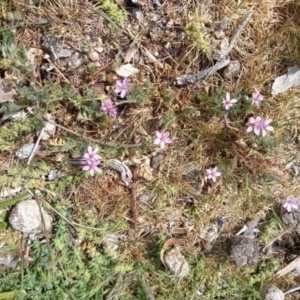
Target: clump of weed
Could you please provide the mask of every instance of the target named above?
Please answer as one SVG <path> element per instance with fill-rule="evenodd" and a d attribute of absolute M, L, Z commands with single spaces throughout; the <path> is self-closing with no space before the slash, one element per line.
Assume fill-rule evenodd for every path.
<path fill-rule="evenodd" d="M 115 4 L 113 0 L 97 0 L 103 7 L 103 8 L 111 18 L 112 20 L 121 25 L 124 23 L 125 19 L 125 17 L 121 10 L 118 6 L 119 5 Z"/>

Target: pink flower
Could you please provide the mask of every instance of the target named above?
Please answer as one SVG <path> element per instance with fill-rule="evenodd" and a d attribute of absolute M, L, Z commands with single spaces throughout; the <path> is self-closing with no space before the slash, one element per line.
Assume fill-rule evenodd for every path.
<path fill-rule="evenodd" d="M 256 105 L 254 106 L 259 107 L 264 98 L 264 95 L 263 97 L 257 89 L 256 89 L 254 93 L 252 95 L 252 105 Z"/>
<path fill-rule="evenodd" d="M 97 167 L 100 163 L 102 159 L 103 158 L 99 155 L 97 153 L 99 149 L 97 148 L 93 150 L 94 149 L 90 146 L 89 146 L 87 151 L 84 155 L 85 161 L 86 159 L 86 165 L 81 169 L 84 171 L 89 171 L 91 176 L 94 176 L 95 172 L 96 171 L 100 171 L 100 168 Z"/>
<path fill-rule="evenodd" d="M 106 99 L 108 100 L 103 100 L 101 103 L 101 110 L 108 113 L 111 117 L 115 118 L 117 115 L 117 109 L 114 105 L 113 101 L 110 99 Z"/>
<path fill-rule="evenodd" d="M 291 197 L 287 197 L 287 199 L 285 203 L 283 205 L 284 209 L 285 207 L 287 211 L 290 212 L 293 210 L 291 209 L 298 209 L 298 199 L 296 198 Z"/>
<path fill-rule="evenodd" d="M 231 99 L 230 97 L 230 93 L 227 92 L 226 94 L 226 98 L 224 99 L 223 97 L 222 101 L 225 109 L 228 110 L 237 102 L 237 99 Z"/>
<path fill-rule="evenodd" d="M 120 93 L 120 97 L 123 98 L 125 97 L 128 92 L 129 92 L 131 88 L 129 83 L 129 79 L 127 77 L 123 79 L 123 82 L 122 80 L 118 80 L 116 81 L 117 87 L 114 91 L 116 93 Z"/>
<path fill-rule="evenodd" d="M 165 146 L 165 144 L 169 144 L 173 142 L 172 141 L 169 137 L 170 133 L 168 132 L 161 132 L 157 131 L 156 134 L 156 138 L 154 142 L 154 144 L 160 144 L 161 149 L 163 149 Z"/>
<path fill-rule="evenodd" d="M 261 135 L 264 137 L 265 137 L 268 131 L 272 131 L 275 129 L 271 126 L 268 125 L 272 122 L 272 119 L 266 118 L 268 119 L 264 120 L 259 116 L 255 117 L 257 118 L 250 117 L 249 121 L 250 125 L 248 126 L 247 131 L 248 133 L 252 131 L 258 136 Z"/>
<path fill-rule="evenodd" d="M 216 182 L 217 178 L 217 177 L 221 176 L 221 173 L 219 172 L 217 167 L 213 168 L 211 168 L 206 170 L 207 174 L 207 179 L 209 179 L 213 181 L 214 182 Z"/>

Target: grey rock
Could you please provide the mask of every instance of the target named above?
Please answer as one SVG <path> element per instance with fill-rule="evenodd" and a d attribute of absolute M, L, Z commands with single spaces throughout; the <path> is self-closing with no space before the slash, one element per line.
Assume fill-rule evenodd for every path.
<path fill-rule="evenodd" d="M 295 227 L 298 234 L 300 234 L 300 210 L 298 209 L 294 209 L 290 212 L 289 212 L 284 208 L 282 206 L 281 211 L 281 216 L 283 223 L 289 227 Z"/>
<path fill-rule="evenodd" d="M 35 200 L 31 199 L 32 200 L 26 200 L 18 203 L 12 210 L 9 217 L 9 223 L 14 229 L 28 234 L 33 233 L 37 234 L 45 231 L 50 233 L 52 229 L 52 218 L 42 207 L 40 208 L 39 204 Z"/>
<path fill-rule="evenodd" d="M 0 255 L 0 264 L 7 266 L 5 267 L 14 268 L 16 266 L 17 262 L 17 260 L 13 254 L 9 253 L 8 254 L 2 255 Z"/>
<path fill-rule="evenodd" d="M 249 238 L 244 236 L 236 236 L 233 241 L 233 243 L 231 249 L 231 256 L 235 264 L 239 267 L 241 267 L 247 265 L 252 265 L 257 263 L 259 258 L 259 249 L 257 241 L 254 239 Z"/>
<path fill-rule="evenodd" d="M 58 58 L 67 58 L 72 56 L 72 51 L 68 49 L 61 49 L 59 53 L 57 54 Z"/>
<path fill-rule="evenodd" d="M 142 11 L 138 8 L 133 8 L 132 11 L 132 13 L 137 20 L 141 23 L 142 23 L 144 18 L 143 17 Z"/>
<path fill-rule="evenodd" d="M 161 153 L 156 154 L 154 157 L 152 157 L 151 161 L 150 166 L 155 169 L 159 167 L 159 166 L 163 160 L 164 159 L 164 155 Z"/>
<path fill-rule="evenodd" d="M 186 33 L 184 32 L 182 32 L 178 34 L 177 39 L 178 42 L 182 42 L 185 38 L 186 37 Z"/>
<path fill-rule="evenodd" d="M 224 74 L 223 72 L 224 77 L 228 79 L 232 79 L 234 76 L 238 75 L 241 69 L 241 65 L 239 61 L 231 61 L 224 69 Z"/>
<path fill-rule="evenodd" d="M 272 96 L 277 95 L 287 91 L 288 89 L 299 86 L 300 84 L 300 70 L 299 66 L 295 65 L 295 66 L 288 68 L 288 73 L 284 75 L 277 77 L 274 82 L 272 86 Z"/>
<path fill-rule="evenodd" d="M 149 198 L 150 197 L 144 194 L 143 194 L 141 195 L 140 195 L 137 197 L 139 201 L 143 202 L 147 202 Z"/>
<path fill-rule="evenodd" d="M 79 67 L 83 62 L 83 55 L 77 52 L 75 52 L 75 54 L 71 56 L 69 63 L 68 61 L 68 66 L 71 68 L 75 69 Z"/>
<path fill-rule="evenodd" d="M 33 143 L 29 143 L 31 144 L 25 144 L 19 149 L 15 152 L 16 157 L 20 159 L 24 159 L 29 157 L 31 153 L 34 148 L 35 144 Z"/>

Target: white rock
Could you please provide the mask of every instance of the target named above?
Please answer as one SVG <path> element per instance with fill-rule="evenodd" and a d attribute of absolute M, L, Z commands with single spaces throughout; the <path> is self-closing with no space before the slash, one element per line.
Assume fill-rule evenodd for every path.
<path fill-rule="evenodd" d="M 125 77 L 129 77 L 135 74 L 139 73 L 139 70 L 136 68 L 131 65 L 133 64 L 124 64 L 116 69 L 116 71 L 117 75 L 124 78 Z"/>
<path fill-rule="evenodd" d="M 47 140 L 52 136 L 54 135 L 56 130 L 56 126 L 54 124 L 47 122 L 45 122 L 44 125 L 44 130 L 42 134 L 41 140 Z"/>
<path fill-rule="evenodd" d="M 273 285 L 265 289 L 264 292 L 264 296 L 263 300 L 284 300 L 285 297 L 283 292 L 275 286 Z"/>
<path fill-rule="evenodd" d="M 33 233 L 37 234 L 45 231 L 50 232 L 52 228 L 52 218 L 42 207 L 40 208 L 38 203 L 32 199 L 30 200 L 26 200 L 18 203 L 12 210 L 9 217 L 9 222 L 12 227 L 16 230 L 20 231 L 24 233 Z M 42 212 L 42 217 L 41 215 Z"/>
<path fill-rule="evenodd" d="M 61 49 L 59 53 L 56 55 L 60 58 L 67 58 L 72 56 L 72 51 L 68 49 Z"/>
<path fill-rule="evenodd" d="M 189 266 L 184 256 L 180 253 L 179 249 L 175 247 L 176 248 L 171 249 L 164 257 L 165 264 L 167 265 L 167 266 L 172 272 L 175 275 L 179 277 L 183 277 L 189 274 Z"/>
<path fill-rule="evenodd" d="M 297 65 L 292 67 L 288 68 L 288 73 L 284 75 L 277 77 L 274 82 L 272 86 L 272 95 L 274 96 L 285 92 L 289 89 L 300 85 L 300 69 Z"/>
<path fill-rule="evenodd" d="M 35 144 L 34 143 L 30 143 L 28 144 L 24 144 L 20 149 L 15 152 L 16 157 L 20 159 L 24 159 L 29 157 L 31 153 L 34 148 Z M 37 151 L 39 147 L 38 147 L 36 151 Z"/>
<path fill-rule="evenodd" d="M 99 60 L 99 56 L 98 52 L 93 50 L 93 51 L 90 52 L 89 55 L 90 60 L 94 62 Z"/>

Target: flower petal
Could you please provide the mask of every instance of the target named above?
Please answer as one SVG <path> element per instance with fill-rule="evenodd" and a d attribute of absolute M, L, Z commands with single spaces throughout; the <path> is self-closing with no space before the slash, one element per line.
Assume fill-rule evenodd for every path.
<path fill-rule="evenodd" d="M 261 128 L 257 127 L 254 127 L 254 132 L 258 137 L 260 134 Z"/>
<path fill-rule="evenodd" d="M 161 141 L 160 145 L 162 150 L 163 149 L 164 149 L 165 146 L 165 142 L 163 141 Z"/>
<path fill-rule="evenodd" d="M 164 132 L 162 135 L 163 138 L 168 138 L 170 133 L 168 132 Z"/>
<path fill-rule="evenodd" d="M 156 138 L 154 141 L 154 144 L 160 144 L 161 140 L 160 138 Z"/>
<path fill-rule="evenodd" d="M 253 130 L 253 126 L 249 126 L 246 131 L 248 133 L 252 131 Z"/>
<path fill-rule="evenodd" d="M 156 137 L 158 138 L 162 138 L 162 133 L 158 131 L 156 133 Z"/>
<path fill-rule="evenodd" d="M 89 170 L 91 168 L 89 167 L 91 166 L 87 165 L 83 167 L 82 170 L 85 171 Z"/>
<path fill-rule="evenodd" d="M 171 144 L 172 142 L 172 140 L 171 139 L 167 137 L 168 138 L 164 138 L 164 142 L 168 144 Z"/>

